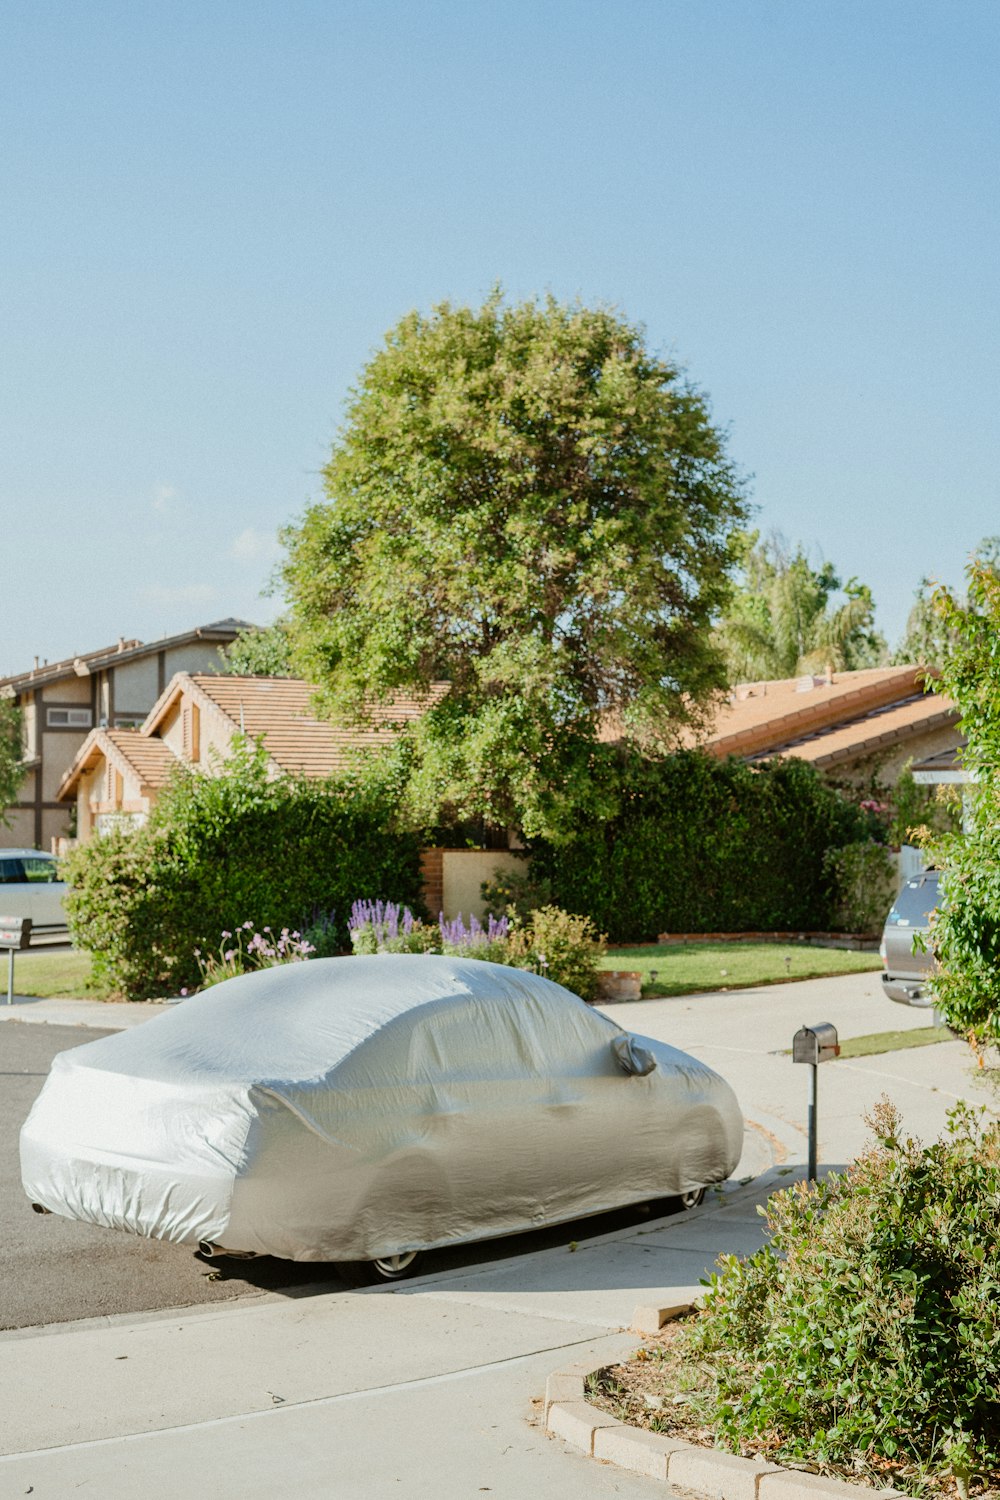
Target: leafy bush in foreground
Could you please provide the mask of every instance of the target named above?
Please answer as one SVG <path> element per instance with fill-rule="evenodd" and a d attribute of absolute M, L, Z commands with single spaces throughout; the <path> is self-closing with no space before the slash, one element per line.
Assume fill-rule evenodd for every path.
<path fill-rule="evenodd" d="M 751 1451 L 794 1462 L 839 1464 L 920 1493 L 927 1483 L 954 1476 L 961 1496 L 973 1476 L 1000 1467 L 1000 1246 L 996 1229 L 1000 1195 L 1000 1121 L 981 1127 L 972 1108 L 961 1103 L 950 1112 L 947 1136 L 927 1147 L 901 1136 L 899 1114 L 884 1100 L 869 1118 L 877 1141 L 843 1174 L 814 1185 L 802 1183 L 770 1197 L 766 1213 L 772 1243 L 747 1260 L 724 1256 L 706 1294 L 704 1311 L 690 1328 L 694 1357 L 709 1360 L 715 1380 L 706 1413 L 716 1433 L 736 1449 L 749 1440 Z"/>

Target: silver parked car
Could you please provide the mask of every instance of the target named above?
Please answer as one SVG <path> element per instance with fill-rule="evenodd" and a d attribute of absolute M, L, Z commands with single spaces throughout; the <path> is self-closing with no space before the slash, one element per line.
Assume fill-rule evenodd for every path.
<path fill-rule="evenodd" d="M 63 932 L 67 927 L 63 898 L 68 887 L 59 875 L 57 857 L 33 849 L 8 848 L 0 850 L 0 915 L 32 919 L 33 932 Z"/>
<path fill-rule="evenodd" d="M 421 1250 L 506 1235 L 669 1195 L 696 1202 L 705 1186 L 728 1178 L 741 1156 L 744 1120 L 731 1087 L 706 1065 L 663 1043 L 634 1036 L 560 986 L 525 970 L 456 957 L 384 954 L 297 962 L 234 978 L 190 998 L 143 1025 L 59 1054 L 20 1136 L 24 1191 L 38 1210 L 194 1246 L 206 1254 L 269 1255 L 307 1261 L 364 1262 L 386 1280 L 409 1274 Z"/>
<path fill-rule="evenodd" d="M 930 916 L 938 904 L 940 893 L 940 872 L 932 868 L 906 881 L 896 898 L 886 920 L 880 947 L 884 971 L 882 977 L 883 991 L 888 998 L 898 1003 L 929 1008 L 934 1005 L 933 980 L 935 961 L 927 939 Z M 926 946 L 915 946 L 914 938 L 918 935 Z"/>

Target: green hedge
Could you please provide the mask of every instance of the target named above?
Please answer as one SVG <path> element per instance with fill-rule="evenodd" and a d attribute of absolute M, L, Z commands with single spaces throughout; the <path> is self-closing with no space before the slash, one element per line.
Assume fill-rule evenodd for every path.
<path fill-rule="evenodd" d="M 864 813 L 827 785 L 811 766 L 798 760 L 776 761 L 754 767 L 734 758 L 721 761 L 692 750 L 657 761 L 634 758 L 627 769 L 622 810 L 606 824 L 582 827 L 572 843 L 556 846 L 537 842 L 532 847 L 532 875 L 547 882 L 551 900 L 568 910 L 588 915 L 616 943 L 654 940 L 660 932 L 824 930 L 834 925 L 836 896 L 824 861 L 827 851 L 868 836 L 869 822 Z"/>
<path fill-rule="evenodd" d="M 374 779 L 321 783 L 290 777 L 268 778 L 266 757 L 260 748 L 244 744 L 210 776 L 179 768 L 144 828 L 119 827 L 78 849 L 68 860 L 67 877 L 73 888 L 66 901 L 73 941 L 94 954 L 95 979 L 105 990 L 137 999 L 173 994 L 200 981 L 195 949 L 216 952 L 222 933 L 250 920 L 258 927 L 303 929 L 317 912 L 335 912 L 343 947 L 349 947 L 346 921 L 357 893 L 402 900 L 422 910 L 418 834 L 391 831 L 396 797 L 392 786 Z"/>

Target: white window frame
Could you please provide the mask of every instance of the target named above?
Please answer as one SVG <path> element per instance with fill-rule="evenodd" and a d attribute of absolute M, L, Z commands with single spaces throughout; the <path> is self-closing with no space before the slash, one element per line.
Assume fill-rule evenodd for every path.
<path fill-rule="evenodd" d="M 91 708 L 55 707 L 46 707 L 46 728 L 63 728 L 90 729 L 93 725 L 93 713 Z"/>

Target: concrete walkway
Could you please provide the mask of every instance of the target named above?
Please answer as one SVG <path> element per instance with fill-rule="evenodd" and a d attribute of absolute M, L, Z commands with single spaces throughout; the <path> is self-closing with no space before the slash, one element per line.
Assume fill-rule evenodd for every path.
<path fill-rule="evenodd" d="M 878 992 L 878 975 L 854 977 L 609 1008 L 623 1024 L 681 1045 L 720 1069 L 736 1086 L 749 1122 L 741 1177 L 694 1212 L 581 1242 L 371 1291 L 265 1297 L 224 1306 L 27 1330 L 0 1336 L 0 1380 L 4 1389 L 0 1500 L 29 1493 L 41 1500 L 81 1493 L 148 1500 L 209 1493 L 217 1500 L 268 1500 L 287 1494 L 351 1500 L 457 1500 L 484 1494 L 503 1499 L 655 1496 L 655 1482 L 593 1463 L 545 1436 L 536 1421 L 547 1372 L 576 1358 L 614 1359 L 637 1343 L 626 1331 L 638 1304 L 686 1299 L 721 1251 L 748 1254 L 762 1242 L 758 1204 L 802 1171 L 807 1074 L 779 1053 L 802 1022 L 833 1020 L 844 1036 L 928 1023 L 928 1015 L 887 1005 Z M 996 1104 L 971 1071 L 965 1046 L 951 1042 L 825 1067 L 820 1078 L 821 1161 L 846 1162 L 864 1140 L 859 1115 L 885 1090 L 902 1105 L 909 1129 L 936 1135 L 950 1100 L 961 1095 Z M 100 1006 L 103 1027 L 113 1007 Z"/>
<path fill-rule="evenodd" d="M 118 1030 L 125 1029 L 164 1013 L 165 1005 L 158 1003 L 119 1003 L 80 999 L 42 999 L 37 997 L 14 994 L 12 1005 L 7 1005 L 5 992 L 0 1002 L 0 1021 L 42 1023 L 106 1030 Z"/>

